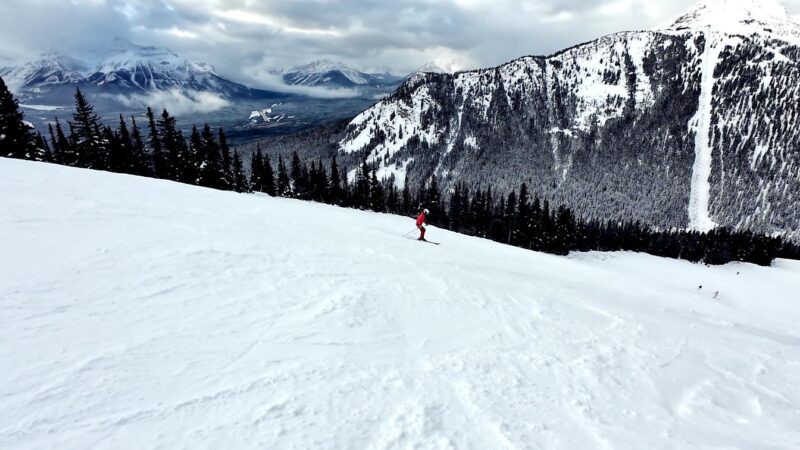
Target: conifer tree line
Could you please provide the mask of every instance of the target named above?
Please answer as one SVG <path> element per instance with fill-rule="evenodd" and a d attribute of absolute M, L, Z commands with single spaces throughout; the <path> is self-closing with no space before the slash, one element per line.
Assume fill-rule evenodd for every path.
<path fill-rule="evenodd" d="M 38 132 L 34 134 L 24 121 L 16 101 L 0 78 L 0 142 L 0 156 L 49 162 L 70 166 L 164 179 L 212 188 L 245 192 L 250 190 L 240 155 L 229 147 L 224 130 L 213 130 L 206 124 L 201 130 L 194 126 L 188 139 L 178 127 L 176 119 L 165 109 L 158 116 L 148 107 L 145 117 L 146 124 L 140 124 L 135 117 L 126 118 L 120 115 L 116 128 L 103 124 L 90 103 L 79 89 L 75 92 L 75 108 L 71 122 L 63 123 L 58 118 L 49 126 L 47 138 Z"/>
<path fill-rule="evenodd" d="M 266 154 L 259 145 L 250 157 L 248 174 L 240 154 L 229 147 L 224 130 L 212 130 L 207 123 L 201 130 L 193 126 L 188 139 L 177 126 L 176 120 L 165 109 L 158 116 L 148 107 L 143 130 L 134 118 L 120 117 L 116 128 L 104 125 L 80 90 L 76 90 L 73 120 L 63 125 L 57 118 L 46 136 L 32 132 L 0 77 L 0 156 L 56 163 L 65 165 L 165 179 L 214 189 L 261 193 L 366 210 L 412 216 L 424 208 L 430 209 L 429 223 L 453 231 L 531 250 L 563 255 L 573 251 L 632 251 L 714 265 L 737 261 L 768 265 L 777 257 L 800 259 L 800 247 L 783 239 L 723 228 L 707 233 L 678 230 L 655 230 L 641 223 L 621 220 L 598 221 L 579 218 L 568 207 L 550 204 L 529 191 L 526 184 L 511 192 L 498 194 L 490 187 L 476 187 L 459 184 L 449 193 L 442 193 L 435 176 L 413 189 L 406 181 L 399 190 L 394 176 L 380 178 L 376 167 L 364 160 L 354 171 L 352 180 L 348 180 L 348 168 L 340 167 L 335 156 L 328 160 L 304 161 L 295 150 L 288 160 Z"/>

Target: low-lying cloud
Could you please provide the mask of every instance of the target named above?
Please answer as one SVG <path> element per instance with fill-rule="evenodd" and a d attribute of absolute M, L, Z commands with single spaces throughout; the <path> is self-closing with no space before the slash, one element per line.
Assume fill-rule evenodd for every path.
<path fill-rule="evenodd" d="M 245 69 L 243 72 L 245 83 L 253 87 L 278 92 L 303 95 L 319 98 L 352 98 L 361 96 L 362 92 L 356 88 L 334 88 L 319 86 L 310 86 L 290 85 L 285 83 L 281 75 L 272 71 L 266 71 L 256 67 Z"/>
<path fill-rule="evenodd" d="M 184 91 L 177 89 L 154 91 L 146 94 L 127 96 L 118 95 L 113 98 L 128 107 L 152 107 L 156 112 L 165 109 L 173 115 L 182 116 L 197 113 L 208 113 L 217 111 L 230 105 L 229 101 L 222 97 L 212 93 L 200 91 Z"/>

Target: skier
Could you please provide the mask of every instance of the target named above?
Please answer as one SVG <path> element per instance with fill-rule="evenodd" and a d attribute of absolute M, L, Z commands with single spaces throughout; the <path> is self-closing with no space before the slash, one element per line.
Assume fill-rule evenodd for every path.
<path fill-rule="evenodd" d="M 420 230 L 420 234 L 419 241 L 425 241 L 425 235 L 427 223 L 427 217 L 430 213 L 428 209 L 423 209 L 417 218 L 416 223 L 417 228 Z"/>

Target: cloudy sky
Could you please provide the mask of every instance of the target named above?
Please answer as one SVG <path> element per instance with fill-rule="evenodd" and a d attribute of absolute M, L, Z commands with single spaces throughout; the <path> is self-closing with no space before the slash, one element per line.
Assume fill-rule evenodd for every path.
<path fill-rule="evenodd" d="M 117 36 L 142 44 L 166 46 L 184 57 L 212 63 L 225 76 L 257 86 L 270 70 L 304 63 L 321 58 L 333 58 L 362 69 L 389 68 L 397 72 L 410 71 L 430 61 L 455 69 L 493 66 L 526 54 L 545 54 L 616 31 L 650 28 L 676 16 L 696 1 L 692 0 L 0 0 L 0 55 L 9 60 L 18 60 L 47 49 L 61 49 L 77 57 L 87 58 Z M 792 15 L 800 14 L 800 0 L 782 0 Z"/>

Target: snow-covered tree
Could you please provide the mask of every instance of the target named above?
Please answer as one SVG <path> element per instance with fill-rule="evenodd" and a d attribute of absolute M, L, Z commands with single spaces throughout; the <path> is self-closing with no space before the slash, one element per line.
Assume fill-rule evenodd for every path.
<path fill-rule="evenodd" d="M 0 78 L 0 156 L 19 158 L 31 158 L 35 149 L 34 138 L 31 132 L 31 127 L 25 122 L 23 113 L 19 110 L 19 106 L 16 100 L 12 94 L 8 89 L 2 78 Z"/>

